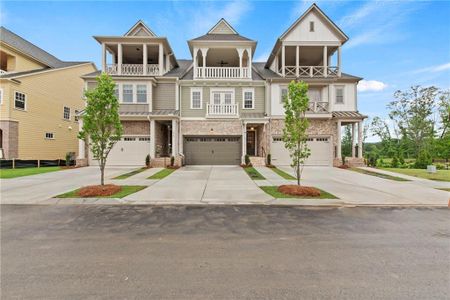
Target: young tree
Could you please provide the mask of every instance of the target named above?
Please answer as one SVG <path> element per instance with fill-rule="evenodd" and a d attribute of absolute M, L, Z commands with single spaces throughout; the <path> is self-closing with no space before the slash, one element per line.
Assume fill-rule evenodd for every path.
<path fill-rule="evenodd" d="M 83 125 L 82 129 L 79 133 L 79 138 L 87 141 L 94 158 L 99 161 L 99 165 L 101 173 L 101 185 L 104 185 L 104 172 L 108 155 L 114 145 L 121 137 L 123 131 L 119 116 L 119 102 L 115 95 L 115 84 L 111 78 L 107 74 L 103 73 L 97 79 L 98 84 L 96 88 L 90 91 L 86 91 L 85 95 L 87 103 L 83 116 Z"/>
<path fill-rule="evenodd" d="M 297 185 L 300 185 L 302 172 L 304 167 L 304 163 L 310 154 L 310 150 L 307 145 L 307 128 L 309 127 L 309 123 L 306 117 L 306 112 L 309 105 L 309 100 L 307 95 L 308 89 L 308 85 L 303 82 L 298 82 L 292 81 L 288 86 L 288 95 L 284 98 L 285 120 L 285 126 L 283 130 L 283 141 L 290 154 L 292 161 L 291 166 L 295 169 L 296 173 Z"/>

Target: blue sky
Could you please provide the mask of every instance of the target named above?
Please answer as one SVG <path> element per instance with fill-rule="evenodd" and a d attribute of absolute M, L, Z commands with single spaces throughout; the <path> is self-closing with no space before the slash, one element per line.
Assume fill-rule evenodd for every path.
<path fill-rule="evenodd" d="M 117 2 L 95 1 L 71 2 L 67 1 L 53 2 L 32 2 L 0 1 L 0 23 L 4 26 L 63 60 L 83 60 L 93 61 L 100 67 L 101 48 L 91 36 L 96 35 L 122 35 L 140 18 L 158 35 L 168 37 L 177 58 L 191 58 L 186 41 L 203 34 L 222 17 L 228 20 L 240 34 L 258 41 L 255 60 L 262 60 L 266 58 L 277 38 L 311 5 L 312 1 L 214 1 L 204 2 L 182 1 L 159 1 Z M 385 106 L 392 98 L 393 92 L 398 89 L 405 89 L 412 85 L 435 85 L 442 88 L 450 89 L 450 1 L 315 1 L 319 6 L 351 39 L 343 47 L 343 71 L 366 79 L 359 87 L 359 110 L 371 116 L 386 116 Z"/>

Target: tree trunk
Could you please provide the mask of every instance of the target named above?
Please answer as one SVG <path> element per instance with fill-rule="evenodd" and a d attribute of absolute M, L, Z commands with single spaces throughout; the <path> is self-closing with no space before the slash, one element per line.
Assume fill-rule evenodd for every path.
<path fill-rule="evenodd" d="M 102 162 L 100 166 L 101 174 L 101 185 L 104 185 L 104 165 Z"/>
<path fill-rule="evenodd" d="M 300 186 L 300 163 L 298 157 L 297 158 L 296 174 L 297 180 L 297 185 Z M 298 142 L 297 145 L 297 152 L 299 152 L 300 148 L 300 142 Z"/>

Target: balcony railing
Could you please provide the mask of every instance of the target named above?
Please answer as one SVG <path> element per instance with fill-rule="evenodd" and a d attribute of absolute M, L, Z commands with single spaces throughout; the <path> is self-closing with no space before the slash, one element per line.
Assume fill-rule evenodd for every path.
<path fill-rule="evenodd" d="M 326 76 L 324 76 L 324 67 L 322 66 L 285 66 L 284 68 L 286 77 L 333 77 L 339 76 L 339 71 L 338 67 L 334 66 L 327 67 L 326 69 L 327 71 Z M 282 74 L 282 66 L 279 70 L 279 73 Z"/>
<path fill-rule="evenodd" d="M 313 102 L 309 102 L 309 106 L 307 112 L 310 113 L 329 113 L 329 103 L 327 102 L 317 102 L 311 101 Z"/>
<path fill-rule="evenodd" d="M 200 79 L 200 78 L 211 79 L 239 79 L 243 78 L 247 79 L 251 78 L 251 73 L 248 67 L 195 67 L 195 78 Z"/>
<path fill-rule="evenodd" d="M 106 72 L 111 75 L 148 75 L 152 76 L 159 75 L 159 65 L 157 64 L 148 64 L 146 68 L 146 74 L 144 74 L 144 65 L 142 64 L 122 64 L 121 67 L 121 71 L 119 74 L 119 65 L 117 64 L 111 64 L 106 66 Z"/>
<path fill-rule="evenodd" d="M 0 69 L 0 75 L 3 75 L 9 73 L 7 71 Z"/>
<path fill-rule="evenodd" d="M 206 112 L 208 117 L 237 117 L 238 115 L 238 105 L 236 104 L 210 104 L 208 103 L 206 107 L 207 107 L 207 112 Z"/>

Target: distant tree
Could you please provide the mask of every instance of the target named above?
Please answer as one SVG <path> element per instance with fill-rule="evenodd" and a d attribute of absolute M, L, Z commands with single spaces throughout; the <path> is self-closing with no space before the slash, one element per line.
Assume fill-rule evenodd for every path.
<path fill-rule="evenodd" d="M 350 157 L 352 153 L 352 136 L 351 125 L 348 125 L 344 126 L 344 133 L 341 142 L 341 155 L 344 157 Z"/>
<path fill-rule="evenodd" d="M 104 185 L 104 172 L 108 155 L 116 142 L 120 140 L 123 131 L 119 116 L 119 102 L 115 95 L 115 84 L 111 77 L 104 73 L 97 77 L 98 84 L 96 88 L 85 92 L 87 104 L 83 116 L 83 126 L 78 136 L 81 139 L 87 140 L 94 159 L 98 160 L 101 173 L 101 185 Z"/>
<path fill-rule="evenodd" d="M 283 141 L 290 154 L 292 161 L 291 165 L 295 170 L 297 182 L 297 186 L 301 184 L 301 178 L 305 160 L 309 157 L 310 153 L 307 143 L 307 128 L 309 127 L 309 123 L 306 117 L 306 111 L 308 110 L 309 102 L 307 93 L 308 91 L 308 85 L 303 82 L 299 82 L 291 81 L 288 87 L 288 95 L 284 98 L 285 120 L 285 126 L 283 130 Z"/>

